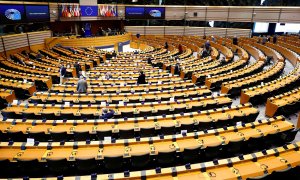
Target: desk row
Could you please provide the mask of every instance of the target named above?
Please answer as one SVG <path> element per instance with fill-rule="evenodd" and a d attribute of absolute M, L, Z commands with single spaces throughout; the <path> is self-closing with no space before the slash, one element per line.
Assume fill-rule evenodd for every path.
<path fill-rule="evenodd" d="M 146 119 L 138 118 L 131 118 L 126 120 L 118 119 L 108 121 L 94 120 L 54 120 L 6 119 L 0 122 L 1 126 L 0 131 L 8 134 L 2 134 L 4 139 L 8 139 L 16 141 L 24 141 L 26 137 L 31 137 L 39 141 L 46 141 L 50 139 L 57 141 L 74 139 L 76 140 L 95 139 L 99 139 L 103 140 L 106 136 L 112 137 L 116 139 L 120 138 L 123 139 L 137 137 L 150 137 L 158 135 L 167 135 L 185 132 L 193 132 L 203 130 L 232 126 L 242 122 L 243 123 L 253 122 L 256 118 L 258 114 L 258 110 L 248 105 L 246 106 L 238 106 L 231 108 L 220 108 L 215 110 L 201 111 L 198 114 L 194 113 L 176 114 L 164 116 L 150 117 Z"/>
<path fill-rule="evenodd" d="M 168 82 L 167 83 L 149 84 L 129 85 L 121 84 L 117 86 L 112 84 L 109 86 L 108 84 L 107 86 L 98 84 L 99 85 L 90 85 L 88 88 L 88 92 L 103 93 L 118 93 L 123 92 L 121 93 L 130 92 L 158 91 L 170 89 L 176 89 L 191 88 L 196 86 L 190 81 L 184 81 L 180 80 L 182 81 Z M 53 85 L 50 91 L 53 92 L 76 92 L 78 87 L 73 84 L 74 85 L 55 85 L 57 84 Z"/>
<path fill-rule="evenodd" d="M 277 118 L 246 124 L 242 126 L 232 126 L 225 129 L 217 129 L 192 133 L 183 133 L 183 134 L 154 137 L 119 140 L 114 139 L 101 141 L 90 141 L 90 140 L 75 142 L 40 142 L 36 141 L 32 144 L 24 142 L 2 142 L 0 146 L 0 160 L 4 160 L 15 161 L 20 160 L 27 161 L 36 159 L 41 162 L 48 160 L 66 159 L 69 161 L 74 161 L 77 159 L 92 159 L 100 160 L 106 157 L 113 157 L 117 158 L 121 157 L 125 159 L 134 156 L 140 156 L 146 154 L 152 156 L 156 156 L 160 154 L 169 154 L 169 158 L 177 153 L 186 153 L 185 151 L 195 150 L 189 155 L 194 155 L 198 162 L 210 160 L 222 157 L 222 150 L 225 152 L 229 146 L 234 145 L 240 149 L 231 150 L 230 154 L 239 153 L 253 152 L 253 151 L 280 145 L 293 141 L 298 130 L 295 130 L 293 124 L 278 116 Z M 202 160 L 198 157 L 202 153 L 206 155 Z M 175 157 L 171 157 L 174 162 Z M 199 154 L 194 152 L 200 152 Z"/>
<path fill-rule="evenodd" d="M 230 105 L 232 102 L 232 100 L 224 95 L 217 96 L 205 96 L 196 98 L 186 99 L 182 99 L 171 102 L 137 103 L 129 104 L 125 103 L 121 105 L 109 105 L 105 104 L 101 105 L 90 105 L 92 104 L 84 105 L 69 105 L 61 104 L 63 105 L 47 104 L 29 104 L 17 102 L 18 103 L 9 105 L 6 109 L 2 110 L 2 114 L 4 117 L 15 118 L 21 118 L 24 116 L 28 118 L 36 118 L 44 116 L 52 117 L 54 115 L 63 118 L 69 119 L 76 118 L 76 119 L 81 118 L 85 115 L 87 119 L 91 119 L 98 118 L 103 113 L 103 109 L 107 109 L 114 110 L 114 117 L 140 117 L 149 116 L 150 113 L 157 114 L 159 109 L 161 114 L 169 114 L 189 112 L 204 110 L 226 106 Z"/>
<path fill-rule="evenodd" d="M 221 90 L 221 92 L 225 94 L 229 94 L 233 96 L 239 95 L 241 94 L 241 90 L 247 88 L 261 84 L 263 82 L 268 82 L 274 80 L 279 77 L 283 70 L 285 65 L 284 66 L 284 62 L 277 62 L 276 64 L 267 70 L 256 74 L 239 79 L 222 83 Z"/>
<path fill-rule="evenodd" d="M 178 179 L 180 180 L 187 179 L 254 179 L 266 177 L 272 179 L 282 178 L 295 179 L 299 178 L 300 160 L 300 152 L 299 150 L 300 142 L 292 144 L 286 145 L 279 147 L 266 150 L 262 150 L 251 154 L 246 154 L 237 156 L 235 155 L 227 159 L 218 159 L 203 163 L 180 165 L 165 168 L 157 167 L 157 165 L 148 170 L 134 171 L 128 171 L 128 168 L 120 168 L 118 173 L 112 173 L 102 174 L 109 171 L 99 171 L 102 169 L 115 166 L 120 167 L 126 166 L 135 167 L 138 165 L 143 164 L 139 161 L 146 162 L 147 158 L 136 158 L 133 155 L 126 165 L 121 164 L 119 159 L 115 159 L 112 164 L 108 163 L 111 159 L 107 158 L 103 165 L 96 165 L 93 161 L 84 164 L 89 164 L 89 169 L 84 168 L 81 164 L 88 161 L 79 160 L 75 161 L 75 167 L 73 171 L 79 172 L 82 174 L 87 174 L 96 173 L 89 176 L 71 176 L 75 174 L 71 174 L 67 173 L 69 169 L 63 161 L 58 161 L 54 164 L 51 160 L 47 163 L 50 164 L 50 171 L 60 175 L 64 174 L 64 178 L 70 180 L 93 179 L 151 179 L 169 180 Z M 54 166 L 59 167 L 65 167 L 65 168 L 55 171 Z M 15 168 L 6 168 L 9 173 L 9 170 Z M 162 162 L 164 161 L 158 159 L 157 162 Z M 37 171 L 32 173 L 35 174 L 40 171 Z M 46 179 L 55 179 L 53 178 L 43 178 Z M 42 178 L 46 176 L 38 176 Z M 29 169 L 35 166 L 30 166 Z M 121 173 L 122 169 L 125 171 Z M 164 155 L 160 157 L 166 157 Z"/>
<path fill-rule="evenodd" d="M 159 91 L 143 92 L 121 93 L 90 94 L 72 93 L 60 93 L 38 92 L 34 93 L 32 97 L 29 100 L 29 102 L 36 103 L 60 103 L 69 102 L 83 104 L 95 103 L 99 104 L 102 102 L 107 102 L 111 104 L 118 104 L 123 102 L 130 103 L 146 102 L 165 101 L 169 101 L 173 98 L 176 99 L 193 98 L 206 95 L 206 96 L 211 95 L 211 91 L 204 86 L 200 87 L 196 87 L 184 89 L 172 90 Z"/>
<path fill-rule="evenodd" d="M 279 114 L 290 115 L 298 111 L 300 107 L 299 105 L 300 99 L 300 88 L 296 88 L 296 89 L 290 91 L 286 93 L 281 94 L 274 97 L 272 97 L 267 100 L 266 109 L 266 115 L 270 117 L 275 116 L 273 115 Z"/>

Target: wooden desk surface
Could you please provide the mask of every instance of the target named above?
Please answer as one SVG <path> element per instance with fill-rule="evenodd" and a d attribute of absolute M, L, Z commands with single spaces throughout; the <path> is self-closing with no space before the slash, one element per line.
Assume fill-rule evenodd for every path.
<path fill-rule="evenodd" d="M 215 103 L 222 104 L 230 103 L 233 101 L 224 95 L 218 96 L 211 96 L 203 97 L 188 99 L 182 99 L 172 102 L 165 102 L 143 103 L 139 103 L 120 105 L 111 105 L 107 106 L 101 105 L 72 105 L 74 106 L 56 105 L 52 106 L 51 104 L 36 104 L 38 105 L 30 104 L 26 105 L 25 103 L 17 104 L 13 104 L 9 107 L 8 107 L 2 111 L 4 112 L 27 113 L 32 113 L 39 114 L 43 113 L 68 114 L 72 114 L 78 116 L 81 114 L 94 114 L 95 116 L 99 116 L 101 112 L 101 109 L 106 108 L 115 110 L 115 114 L 121 114 L 121 112 L 131 112 L 138 113 L 141 111 L 150 111 L 154 109 L 161 109 L 184 108 L 192 108 L 192 106 L 204 106 L 204 107 L 208 104 L 217 104 Z"/>
<path fill-rule="evenodd" d="M 232 141 L 248 140 L 251 137 L 258 137 L 285 131 L 293 128 L 294 126 L 291 122 L 285 121 L 283 117 L 279 117 L 275 119 L 264 120 L 260 122 L 248 123 L 243 126 L 237 126 L 238 132 L 234 132 L 234 127 L 228 127 L 226 131 L 223 128 L 217 129 L 218 135 L 216 135 L 216 130 L 210 130 L 206 133 L 201 131 L 196 133 L 199 137 L 195 139 L 195 133 L 189 133 L 185 136 L 181 135 L 172 135 L 164 136 L 164 140 L 157 137 L 151 137 L 153 144 L 149 144 L 149 138 L 141 138 L 139 142 L 136 139 L 116 140 L 115 143 L 105 140 L 101 142 L 97 141 L 91 141 L 89 145 L 84 142 L 66 142 L 62 147 L 59 142 L 53 142 L 50 146 L 52 147 L 51 152 L 46 158 L 49 159 L 57 159 L 66 158 L 70 160 L 74 160 L 69 157 L 80 158 L 82 157 L 78 155 L 83 155 L 83 158 L 94 157 L 97 159 L 109 156 L 109 157 L 123 155 L 126 159 L 127 153 L 131 155 L 144 153 L 155 154 L 159 152 L 166 152 L 174 150 L 181 152 L 186 148 L 189 148 L 197 146 L 204 148 L 218 146 L 222 144 L 227 144 Z M 25 143 L 26 150 L 23 152 L 30 151 L 29 153 L 23 153 L 17 156 L 18 152 L 20 153 L 23 143 L 16 142 L 9 146 L 7 141 L 0 144 L 0 160 L 7 159 L 12 160 L 19 159 L 28 160 L 37 159 L 42 162 L 43 156 L 46 152 L 49 144 L 44 142 L 39 143 L 37 146 L 31 145 Z M 99 143 L 103 143 L 103 148 L 99 148 Z M 74 144 L 77 144 L 78 149 L 74 149 Z M 124 141 L 129 142 L 125 145 Z M 251 128 L 254 124 L 255 128 Z M 14 150 L 11 149 L 17 149 L 20 151 Z M 174 137 L 176 140 L 174 143 Z"/>
<path fill-rule="evenodd" d="M 88 121 L 80 120 L 72 120 L 68 119 L 65 123 L 63 120 L 56 120 L 55 122 L 52 120 L 43 121 L 41 120 L 33 120 L 27 119 L 24 121 L 20 119 L 8 119 L 5 121 L 0 121 L 0 131 L 5 132 L 18 132 L 20 131 L 24 133 L 45 132 L 45 133 L 54 132 L 66 132 L 71 134 L 75 131 L 80 132 L 88 131 L 92 134 L 97 132 L 95 131 L 108 131 L 117 132 L 120 130 L 125 130 L 147 128 L 153 128 L 170 127 L 172 126 L 179 127 L 184 124 L 194 124 L 198 125 L 199 123 L 212 122 L 218 123 L 218 121 L 222 121 L 226 120 L 231 121 L 235 117 L 240 117 L 258 113 L 257 109 L 252 107 L 251 104 L 246 104 L 244 105 L 240 105 L 234 106 L 230 108 L 219 108 L 215 110 L 210 110 L 197 112 L 187 113 L 182 114 L 166 115 L 166 117 L 158 116 L 153 116 L 146 119 L 142 117 L 136 118 L 130 118 L 126 120 L 122 119 L 111 119 L 106 122 L 101 120 L 86 120 Z"/>

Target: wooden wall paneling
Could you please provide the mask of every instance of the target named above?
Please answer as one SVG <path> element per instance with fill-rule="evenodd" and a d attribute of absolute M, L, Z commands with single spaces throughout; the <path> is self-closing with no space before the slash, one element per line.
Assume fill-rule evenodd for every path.
<path fill-rule="evenodd" d="M 135 35 L 139 33 L 140 35 L 144 35 L 145 33 L 145 26 L 126 26 L 124 27 L 127 32 L 131 32 L 134 36 Z"/>
<path fill-rule="evenodd" d="M 180 20 L 184 19 L 185 15 L 185 10 L 186 10 L 184 6 L 168 6 L 170 7 L 166 7 L 165 14 L 165 19 L 168 20 Z"/>
<path fill-rule="evenodd" d="M 125 19 L 125 5 L 118 5 L 117 8 L 118 17 L 121 18 Z"/>
<path fill-rule="evenodd" d="M 188 20 L 201 21 L 205 21 L 206 15 L 206 7 L 198 6 L 188 6 L 187 5 L 186 10 L 189 13 L 186 16 L 187 21 Z M 195 13 L 197 14 L 194 14 Z"/>
<path fill-rule="evenodd" d="M 193 35 L 199 36 L 203 36 L 204 34 L 204 29 L 206 28 L 202 27 L 186 27 L 185 34 L 185 35 L 190 36 L 195 36 Z"/>
<path fill-rule="evenodd" d="M 278 21 L 280 17 L 280 11 L 281 9 L 277 7 L 271 7 L 273 8 L 265 7 L 255 7 L 253 13 L 253 22 L 278 22 Z"/>
<path fill-rule="evenodd" d="M 165 26 L 165 34 L 168 35 L 183 35 L 184 33 L 184 27 L 182 26 Z"/>
<path fill-rule="evenodd" d="M 287 8 L 281 8 L 281 12 L 279 20 L 279 22 L 285 22 L 296 23 L 300 23 L 300 11 L 298 7 L 291 7 Z"/>
<path fill-rule="evenodd" d="M 3 39 L 6 52 L 7 51 L 14 49 L 20 48 L 23 47 L 29 46 L 28 43 L 27 35 L 26 33 L 22 33 L 22 34 L 11 35 L 3 36 Z"/>
<path fill-rule="evenodd" d="M 206 18 L 207 21 L 227 21 L 228 17 L 228 13 L 229 7 L 207 7 L 207 11 Z"/>
<path fill-rule="evenodd" d="M 51 31 L 39 31 L 41 32 L 36 32 L 28 33 L 29 43 L 29 45 L 44 44 L 45 40 L 44 42 L 44 39 L 52 37 L 51 36 Z"/>
<path fill-rule="evenodd" d="M 49 3 L 50 20 L 50 22 L 56 22 L 54 21 L 58 20 L 60 13 L 58 7 L 59 7 L 57 3 Z"/>
<path fill-rule="evenodd" d="M 163 26 L 146 26 L 145 29 L 146 34 L 159 35 L 164 35 L 165 27 Z"/>
<path fill-rule="evenodd" d="M 234 6 L 230 7 L 230 8 L 228 20 L 230 22 L 251 22 L 253 13 L 253 8 L 245 8 L 235 7 Z"/>
<path fill-rule="evenodd" d="M 227 36 L 234 36 L 236 35 L 238 37 L 250 37 L 251 33 L 251 30 L 249 29 L 239 29 L 231 28 L 227 28 Z"/>
<path fill-rule="evenodd" d="M 226 28 L 205 28 L 205 32 L 206 36 L 219 36 L 224 37 L 226 34 Z"/>
<path fill-rule="evenodd" d="M 0 37 L 0 52 L 4 52 L 3 41 L 2 42 L 2 37 Z"/>

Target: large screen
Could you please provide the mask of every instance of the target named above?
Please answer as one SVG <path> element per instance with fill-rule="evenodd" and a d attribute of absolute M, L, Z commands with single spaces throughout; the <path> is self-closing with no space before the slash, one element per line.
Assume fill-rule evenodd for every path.
<path fill-rule="evenodd" d="M 49 6 L 45 5 L 27 5 L 25 6 L 26 14 L 26 18 L 28 22 L 40 22 L 49 21 L 50 17 L 49 14 Z"/>
<path fill-rule="evenodd" d="M 299 33 L 300 29 L 300 24 L 288 23 L 280 24 L 282 23 L 277 23 L 276 26 L 275 32 L 282 32 L 286 33 L 284 32 L 295 33 Z"/>
<path fill-rule="evenodd" d="M 0 4 L 0 24 L 10 24 L 24 22 L 25 20 L 25 10 L 23 5 L 16 5 L 4 4 Z"/>
<path fill-rule="evenodd" d="M 115 5 L 100 5 L 99 7 L 99 11 L 98 15 L 104 17 L 117 17 L 117 6 Z"/>
<path fill-rule="evenodd" d="M 163 7 L 130 7 L 126 7 L 125 10 L 125 17 L 128 19 L 164 19 L 165 17 L 165 8 Z"/>
<path fill-rule="evenodd" d="M 267 33 L 268 32 L 269 24 L 269 23 L 256 22 L 254 25 L 254 29 L 253 32 L 256 33 Z"/>
<path fill-rule="evenodd" d="M 165 17 L 165 8 L 163 7 L 147 7 L 146 6 L 144 15 L 146 19 L 164 19 Z"/>
<path fill-rule="evenodd" d="M 98 16 L 98 6 L 80 6 L 81 12 L 81 16 Z"/>
<path fill-rule="evenodd" d="M 143 7 L 125 7 L 125 18 L 130 19 L 143 19 L 145 18 L 144 13 L 145 15 L 145 8 Z"/>
<path fill-rule="evenodd" d="M 60 17 L 66 18 L 79 17 L 80 17 L 81 13 L 80 10 L 79 5 L 67 5 L 63 4 L 59 6 L 60 10 Z"/>

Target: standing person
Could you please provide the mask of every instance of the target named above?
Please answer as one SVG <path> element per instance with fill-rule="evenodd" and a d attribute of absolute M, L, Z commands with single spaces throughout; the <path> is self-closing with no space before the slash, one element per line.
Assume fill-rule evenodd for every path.
<path fill-rule="evenodd" d="M 165 42 L 165 44 L 164 48 L 168 50 L 168 46 L 169 48 L 168 43 L 169 42 Z"/>
<path fill-rule="evenodd" d="M 183 48 L 181 44 L 178 45 L 179 54 L 182 54 L 183 52 Z"/>
<path fill-rule="evenodd" d="M 82 77 L 84 76 L 80 76 L 80 78 L 77 84 L 77 92 L 82 93 L 86 93 L 87 91 L 87 87 L 88 89 L 87 81 Z"/>
<path fill-rule="evenodd" d="M 175 74 L 181 75 L 180 74 L 180 64 L 177 62 L 175 66 L 174 73 Z"/>
<path fill-rule="evenodd" d="M 267 37 L 264 35 L 262 39 L 262 43 L 263 45 L 266 44 L 267 40 Z"/>
<path fill-rule="evenodd" d="M 79 62 L 78 60 L 74 65 L 78 79 L 80 76 L 80 70 L 81 68 Z"/>
<path fill-rule="evenodd" d="M 232 40 L 234 45 L 238 45 L 238 40 L 236 34 L 233 38 L 233 40 Z"/>
<path fill-rule="evenodd" d="M 204 45 L 206 50 L 209 51 L 210 47 L 210 42 L 211 41 L 207 40 Z"/>
<path fill-rule="evenodd" d="M 274 35 L 273 39 L 273 43 L 276 44 L 277 42 L 277 35 Z"/>
<path fill-rule="evenodd" d="M 144 72 L 142 71 L 140 71 L 140 74 L 137 81 L 137 84 L 146 84 L 146 82 L 145 77 L 146 79 Z"/>
<path fill-rule="evenodd" d="M 66 69 L 63 64 L 62 64 L 59 71 L 60 77 L 60 85 L 63 84 L 64 78 L 66 74 Z"/>

